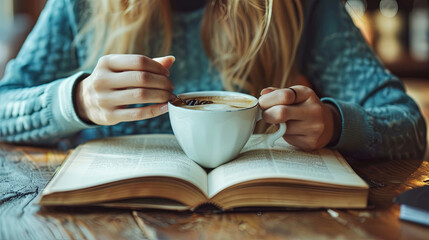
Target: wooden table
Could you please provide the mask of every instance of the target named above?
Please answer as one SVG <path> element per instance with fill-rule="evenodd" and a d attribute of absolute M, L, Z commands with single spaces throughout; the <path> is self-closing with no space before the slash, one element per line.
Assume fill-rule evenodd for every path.
<path fill-rule="evenodd" d="M 35 203 L 40 192 L 65 157 L 66 153 L 51 149 L 17 146 L 0 143 L 0 239 L 123 239 L 297 239 L 429 239 L 429 227 L 399 220 L 399 206 L 391 202 L 392 198 L 409 189 L 429 184 L 429 159 L 421 160 L 353 162 L 351 164 L 355 171 L 370 184 L 369 208 L 364 210 L 340 210 L 336 209 L 273 211 L 261 211 L 217 214 L 183 213 L 149 210 L 136 211 L 96 208 L 72 209 L 64 208 L 42 209 Z"/>

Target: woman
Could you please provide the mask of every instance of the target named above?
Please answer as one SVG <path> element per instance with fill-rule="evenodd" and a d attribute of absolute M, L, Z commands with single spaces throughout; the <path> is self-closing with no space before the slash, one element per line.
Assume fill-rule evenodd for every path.
<path fill-rule="evenodd" d="M 265 121 L 272 124 L 287 122 L 288 130 L 284 137 L 289 143 L 306 150 L 328 147 L 339 150 L 345 155 L 358 158 L 402 158 L 421 157 L 426 147 L 426 126 L 417 106 L 405 93 L 402 83 L 379 63 L 350 19 L 340 1 L 258 0 L 245 1 L 219 0 L 200 1 L 154 0 L 115 1 L 51 0 L 47 4 L 36 25 L 16 59 L 9 63 L 4 77 L 0 82 L 0 120 L 1 140 L 20 143 L 53 144 L 69 147 L 92 138 L 129 134 L 171 132 L 165 103 L 172 98 L 172 90 L 176 93 L 207 90 L 224 90 L 241 91 L 260 96 L 260 103 Z M 299 73 L 309 80 L 311 88 L 300 80 Z M 170 54 L 175 56 L 159 57 Z"/>

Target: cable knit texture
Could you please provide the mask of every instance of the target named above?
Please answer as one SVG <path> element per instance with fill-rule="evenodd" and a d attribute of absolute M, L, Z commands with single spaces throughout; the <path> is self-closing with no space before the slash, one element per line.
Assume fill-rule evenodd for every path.
<path fill-rule="evenodd" d="M 305 2 L 305 25 L 297 60 L 300 72 L 305 75 L 323 101 L 337 106 L 340 111 L 342 119 L 342 131 L 339 141 L 333 148 L 337 149 L 347 156 L 359 158 L 404 158 L 421 157 L 426 147 L 426 127 L 418 107 L 410 97 L 405 94 L 401 81 L 386 70 L 368 47 L 359 31 L 353 24 L 340 0 L 309 0 Z M 29 36 L 16 59 L 8 64 L 4 77 L 0 82 L 0 140 L 11 142 L 44 145 L 54 145 L 64 148 L 73 147 L 89 139 L 130 134 L 153 133 L 172 133 L 168 113 L 153 119 L 118 124 L 114 126 L 99 126 L 89 125 L 81 121 L 76 114 L 73 104 L 73 88 L 76 82 L 88 75 L 83 72 L 73 73 L 85 59 L 85 46 L 83 42 L 72 47 L 72 41 L 78 30 L 78 23 L 82 13 L 79 9 L 82 5 L 79 0 L 49 0 L 35 27 Z M 175 86 L 175 93 L 209 90 L 222 90 L 221 81 L 217 72 L 210 64 L 201 45 L 199 28 L 204 9 L 187 13 L 173 12 L 173 43 L 171 53 L 177 59 L 171 70 L 171 80 Z"/>

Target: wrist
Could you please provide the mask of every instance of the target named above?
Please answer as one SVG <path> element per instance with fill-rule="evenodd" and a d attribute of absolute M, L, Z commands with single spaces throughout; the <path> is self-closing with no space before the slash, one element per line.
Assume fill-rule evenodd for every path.
<path fill-rule="evenodd" d="M 324 103 L 330 111 L 331 112 L 332 120 L 332 135 L 327 145 L 326 144 L 327 147 L 331 146 L 335 146 L 338 142 L 341 134 L 341 116 L 340 112 L 338 108 L 332 104 L 328 103 Z"/>
<path fill-rule="evenodd" d="M 84 107 L 83 86 L 82 88 L 83 83 L 83 79 L 75 84 L 74 93 L 74 99 L 73 97 L 75 111 L 78 117 L 84 122 L 88 123 L 92 123 L 89 119 Z"/>

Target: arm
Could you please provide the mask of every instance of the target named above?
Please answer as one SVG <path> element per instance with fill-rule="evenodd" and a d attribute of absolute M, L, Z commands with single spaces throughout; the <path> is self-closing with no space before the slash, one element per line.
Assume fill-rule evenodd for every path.
<path fill-rule="evenodd" d="M 71 45 L 77 30 L 77 25 L 73 8 L 79 6 L 77 1 L 75 6 L 67 0 L 49 1 L 38 22 L 21 50 L 17 59 L 10 62 L 5 77 L 0 83 L 0 100 L 5 103 L 0 109 L 3 113 L 0 117 L 0 140 L 21 143 L 52 145 L 66 138 L 72 142 L 78 139 L 73 139 L 69 136 L 83 129 L 103 125 L 114 125 L 120 122 L 141 120 L 157 116 L 167 111 L 166 102 L 171 96 L 171 92 L 174 88 L 168 78 L 168 69 L 174 61 L 174 57 L 168 57 L 153 59 L 140 55 L 122 54 L 102 56 L 99 60 L 91 74 L 77 73 L 70 77 L 62 78 L 78 68 L 80 59 L 85 58 L 81 47 L 76 49 Z M 142 103 L 159 103 L 148 106 L 127 108 L 123 106 Z M 76 54 L 82 55 L 78 60 Z"/>
<path fill-rule="evenodd" d="M 314 1 L 313 8 L 306 26 L 305 38 L 301 47 L 303 52 L 300 64 L 301 71 L 311 82 L 323 102 L 332 104 L 337 107 L 341 115 L 341 133 L 338 141 L 333 147 L 345 154 L 357 158 L 388 158 L 392 159 L 422 157 L 426 147 L 426 126 L 417 105 L 405 92 L 401 81 L 384 68 L 367 45 L 359 31 L 355 26 L 339 1 Z"/>
<path fill-rule="evenodd" d="M 54 143 L 63 138 L 90 126 L 81 121 L 75 112 L 73 104 L 73 89 L 76 82 L 86 75 L 81 72 L 65 77 L 78 67 L 78 60 L 72 46 L 72 41 L 74 37 L 77 24 L 72 21 L 72 6 L 67 0 L 49 0 L 36 25 L 25 42 L 16 59 L 11 61 L 8 65 L 4 76 L 0 83 L 0 141 L 49 145 Z"/>

